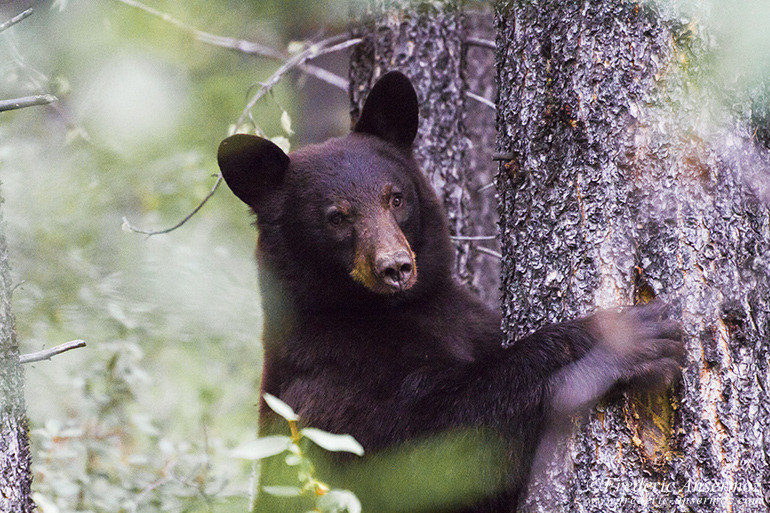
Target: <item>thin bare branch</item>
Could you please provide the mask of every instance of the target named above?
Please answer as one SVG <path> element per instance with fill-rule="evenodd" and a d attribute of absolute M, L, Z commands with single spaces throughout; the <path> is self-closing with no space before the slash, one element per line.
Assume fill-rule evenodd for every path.
<path fill-rule="evenodd" d="M 19 360 L 21 364 L 30 363 L 45 360 L 49 360 L 54 356 L 70 350 L 86 346 L 86 343 L 82 340 L 75 340 L 53 347 L 53 348 L 32 353 L 21 355 Z"/>
<path fill-rule="evenodd" d="M 153 8 L 135 0 L 115 0 L 121 3 L 136 8 L 161 19 L 179 29 L 189 33 L 196 39 L 201 42 L 247 54 L 260 56 L 279 61 L 285 61 L 290 58 L 280 51 L 260 43 L 212 34 L 193 27 L 175 18 L 168 14 Z M 320 67 L 304 63 L 296 67 L 302 72 L 312 76 L 344 91 L 348 91 L 348 80 Z"/>
<path fill-rule="evenodd" d="M 284 63 L 266 82 L 262 83 L 260 88 L 248 103 L 238 120 L 236 126 L 242 125 L 250 115 L 251 110 L 259 99 L 269 92 L 282 78 L 286 73 L 309 60 L 320 55 L 351 46 L 362 40 L 358 38 L 351 39 L 348 34 L 340 34 L 310 45 L 304 50 L 293 56 Z"/>
<path fill-rule="evenodd" d="M 19 98 L 8 100 L 0 100 L 0 112 L 13 110 L 40 105 L 46 105 L 57 101 L 56 97 L 49 94 L 38 95 Z"/>
<path fill-rule="evenodd" d="M 484 235 L 480 236 L 450 236 L 450 239 L 456 241 L 487 241 L 496 240 L 498 236 L 492 235 Z"/>
<path fill-rule="evenodd" d="M 35 9 L 29 8 L 16 16 L 5 22 L 0 25 L 0 32 L 1 32 L 22 21 L 31 15 Z"/>
<path fill-rule="evenodd" d="M 146 235 L 149 237 L 154 235 L 165 234 L 175 230 L 181 227 L 193 217 L 206 203 L 214 194 L 223 180 L 223 177 L 220 172 L 213 187 L 206 197 L 200 202 L 196 208 L 175 225 L 166 229 L 155 231 L 149 231 L 136 228 L 130 224 L 128 220 L 124 217 L 123 220 L 123 226 L 126 230 Z"/>
<path fill-rule="evenodd" d="M 477 191 L 478 192 L 483 192 L 490 189 L 494 188 L 495 184 L 494 182 L 490 182 L 480 187 Z"/>
<path fill-rule="evenodd" d="M 498 252 L 482 246 L 471 246 L 471 249 L 478 252 L 495 258 L 499 260 L 502 259 L 502 254 Z"/>
<path fill-rule="evenodd" d="M 308 61 L 314 59 L 320 56 L 341 51 L 356 45 L 363 40 L 360 38 L 352 38 L 337 44 L 328 47 L 322 48 L 319 52 L 308 57 Z M 330 40 L 335 38 L 329 38 Z"/>
<path fill-rule="evenodd" d="M 498 238 L 495 236 L 450 236 L 450 239 L 455 242 L 478 241 L 484 241 L 495 240 Z M 474 244 L 470 246 L 471 251 L 472 250 L 498 259 L 502 259 L 502 254 L 498 252 L 488 248 Z"/>
<path fill-rule="evenodd" d="M 491 101 L 479 95 L 469 91 L 466 91 L 466 95 L 470 98 L 491 108 L 492 110 L 496 110 L 496 105 Z"/>
<path fill-rule="evenodd" d="M 358 43 L 361 39 L 351 39 L 346 35 L 338 35 L 312 45 L 296 55 L 289 57 L 279 51 L 259 43 L 212 34 L 193 27 L 165 13 L 136 0 L 115 0 L 121 3 L 140 10 L 159 18 L 181 30 L 189 33 L 199 41 L 209 44 L 249 54 L 257 55 L 284 62 L 276 72 L 259 90 L 250 101 L 238 121 L 238 126 L 243 123 L 258 100 L 273 88 L 286 73 L 295 68 L 343 90 L 348 91 L 348 80 L 334 74 L 322 68 L 307 64 L 306 61 L 327 53 L 343 50 Z M 182 226 L 198 212 L 213 195 L 222 181 L 221 173 L 210 193 L 194 210 L 174 226 L 163 230 L 151 231 L 135 228 L 124 216 L 123 221 L 124 229 L 149 236 L 168 233 Z"/>
<path fill-rule="evenodd" d="M 476 37 L 469 37 L 465 40 L 465 44 L 471 46 L 475 46 L 493 50 L 496 50 L 496 46 L 494 41 Z"/>
<path fill-rule="evenodd" d="M 498 152 L 500 153 L 495 153 L 491 156 L 492 161 L 509 161 L 513 160 L 517 158 L 517 154 L 514 152 Z"/>

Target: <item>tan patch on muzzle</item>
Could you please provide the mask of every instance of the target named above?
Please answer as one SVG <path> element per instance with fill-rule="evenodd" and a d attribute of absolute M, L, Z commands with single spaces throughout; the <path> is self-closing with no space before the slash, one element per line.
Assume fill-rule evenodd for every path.
<path fill-rule="evenodd" d="M 417 271 L 415 255 L 403 233 L 393 219 L 386 220 L 379 218 L 380 223 L 377 230 L 365 230 L 361 233 L 356 245 L 356 251 L 353 268 L 350 275 L 353 279 L 373 292 L 379 294 L 393 294 L 407 290 L 415 284 L 417 279 Z"/>

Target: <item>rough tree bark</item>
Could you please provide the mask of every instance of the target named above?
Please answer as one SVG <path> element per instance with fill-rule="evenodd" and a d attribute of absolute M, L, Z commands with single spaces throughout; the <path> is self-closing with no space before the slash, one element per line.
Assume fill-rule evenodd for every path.
<path fill-rule="evenodd" d="M 674 305 L 685 329 L 688 359 L 680 385 L 668 394 L 638 394 L 605 404 L 559 449 L 551 464 L 532 484 L 524 511 L 761 511 L 770 506 L 770 411 L 768 361 L 770 354 L 770 215 L 767 202 L 768 156 L 751 141 L 751 129 L 739 121 L 705 130 L 695 122 L 699 112 L 694 88 L 687 89 L 687 66 L 705 46 L 685 23 L 673 21 L 654 4 L 593 0 L 580 2 L 511 0 L 497 3 L 498 150 L 507 157 L 498 174 L 502 236 L 504 329 L 509 341 L 549 322 L 581 315 L 598 307 L 641 302 L 657 296 Z"/>
<path fill-rule="evenodd" d="M 459 0 L 446 1 L 372 0 L 355 13 L 354 35 L 365 40 L 355 48 L 351 58 L 351 115 L 355 123 L 369 90 L 382 74 L 391 70 L 401 70 L 412 80 L 421 103 L 419 131 L 415 145 L 415 153 L 419 163 L 444 202 L 450 222 L 450 235 L 462 237 L 496 234 L 496 216 L 493 207 L 494 197 L 492 191 L 478 192 L 479 187 L 492 180 L 490 139 L 469 141 L 469 132 L 476 134 L 485 132 L 478 122 L 493 119 L 491 108 L 485 118 L 473 114 L 474 110 L 467 109 L 466 54 L 465 40 L 469 31 Z M 458 240 L 455 273 L 459 281 L 468 285 L 491 304 L 498 304 L 498 264 L 493 257 L 478 251 L 477 247 L 494 245 L 494 241 L 476 241 Z M 491 88 L 494 79 L 491 64 L 486 75 L 476 75 L 474 85 L 482 95 Z M 473 165 L 484 151 L 486 155 L 485 166 L 476 170 Z M 475 33 L 483 26 L 474 23 Z"/>
<path fill-rule="evenodd" d="M 4 233 L 4 223 L 0 211 L 0 512 L 27 513 L 33 510 L 34 505 L 31 499 L 31 477 L 26 412 L 23 391 L 23 374 L 19 360 L 19 352 L 15 337 L 14 323 L 10 302 L 12 293 L 8 258 Z"/>

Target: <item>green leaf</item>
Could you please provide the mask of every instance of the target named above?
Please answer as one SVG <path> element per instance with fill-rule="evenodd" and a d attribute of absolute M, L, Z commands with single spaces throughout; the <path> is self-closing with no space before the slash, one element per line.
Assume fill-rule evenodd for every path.
<path fill-rule="evenodd" d="M 287 45 L 287 49 L 288 53 L 293 54 L 301 52 L 305 47 L 305 43 L 301 41 L 292 41 Z"/>
<path fill-rule="evenodd" d="M 305 428 L 300 431 L 302 435 L 308 438 L 321 447 L 329 451 L 338 452 L 342 451 L 356 454 L 363 457 L 364 449 L 351 435 L 346 434 L 342 435 L 329 433 L 315 428 Z"/>
<path fill-rule="evenodd" d="M 334 489 L 317 499 L 316 505 L 321 512 L 326 513 L 361 513 L 362 509 L 360 502 L 352 492 L 345 490 Z"/>
<path fill-rule="evenodd" d="M 275 136 L 270 139 L 270 141 L 280 148 L 285 153 L 289 153 L 291 146 L 289 139 L 283 136 Z"/>
<path fill-rule="evenodd" d="M 300 419 L 290 406 L 285 403 L 276 397 L 268 393 L 264 393 L 264 398 L 267 405 L 276 413 L 288 421 L 297 421 Z"/>
<path fill-rule="evenodd" d="M 286 465 L 291 466 L 295 466 L 299 465 L 302 461 L 301 457 L 295 454 L 290 454 L 286 456 L 285 461 Z"/>
<path fill-rule="evenodd" d="M 286 436 L 268 436 L 244 444 L 230 451 L 230 456 L 232 457 L 253 460 L 257 460 L 276 455 L 286 451 L 292 443 L 290 437 Z"/>
<path fill-rule="evenodd" d="M 301 495 L 302 489 L 298 487 L 288 486 L 263 486 L 262 489 L 267 494 L 279 497 L 295 497 Z"/>
<path fill-rule="evenodd" d="M 281 124 L 284 131 L 288 136 L 294 135 L 294 131 L 292 130 L 291 123 L 291 119 L 287 111 L 283 110 L 281 117 Z"/>

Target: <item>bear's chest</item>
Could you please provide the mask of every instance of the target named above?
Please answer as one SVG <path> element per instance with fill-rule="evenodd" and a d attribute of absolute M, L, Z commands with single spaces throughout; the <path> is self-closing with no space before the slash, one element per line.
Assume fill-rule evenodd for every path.
<path fill-rule="evenodd" d="M 295 409 L 305 424 L 332 431 L 354 434 L 377 447 L 379 437 L 403 431 L 399 422 L 408 417 L 402 410 L 412 408 L 412 403 L 419 398 L 426 383 L 425 376 L 462 361 L 446 339 L 409 322 L 390 322 L 385 319 L 378 322 L 352 324 L 340 322 L 332 326 L 324 325 L 302 326 L 288 335 L 278 351 L 266 355 L 264 390 L 280 397 Z M 369 426 L 368 432 L 357 432 L 359 426 Z M 372 432 L 372 425 L 377 425 L 381 428 Z"/>

